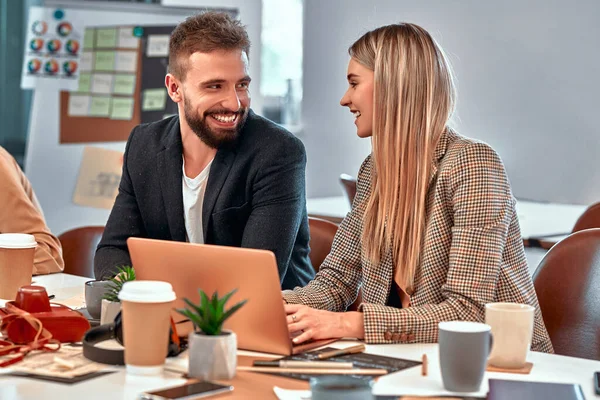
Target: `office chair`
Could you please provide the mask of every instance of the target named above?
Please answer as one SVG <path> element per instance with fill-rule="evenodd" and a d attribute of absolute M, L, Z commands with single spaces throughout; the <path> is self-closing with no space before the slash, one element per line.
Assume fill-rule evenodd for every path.
<path fill-rule="evenodd" d="M 351 207 L 353 202 L 357 189 L 356 185 L 357 183 L 355 178 L 347 174 L 340 174 L 340 181 L 344 189 L 347 198 Z"/>
<path fill-rule="evenodd" d="M 543 259 L 533 277 L 533 281 L 545 324 L 556 353 L 569 356 L 600 360 L 600 289 L 600 228 L 580 231 L 569 236 L 552 247 Z"/>
<path fill-rule="evenodd" d="M 60 235 L 58 238 L 61 243 L 63 251 L 63 257 L 65 265 L 64 272 L 65 273 L 86 277 L 94 279 L 94 258 L 95 252 L 104 230 L 104 226 L 87 226 L 70 230 Z"/>
<path fill-rule="evenodd" d="M 336 233 L 339 226 L 331 222 L 317 218 L 309 217 L 310 243 L 309 241 L 310 251 L 309 257 L 314 268 L 317 273 L 321 265 L 329 253 Z M 356 311 L 362 300 L 361 292 L 359 291 L 358 297 L 352 305 L 347 309 L 350 311 Z"/>

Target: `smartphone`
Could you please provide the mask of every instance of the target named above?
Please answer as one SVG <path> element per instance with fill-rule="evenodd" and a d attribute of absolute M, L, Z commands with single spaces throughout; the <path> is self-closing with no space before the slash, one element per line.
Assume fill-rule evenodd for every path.
<path fill-rule="evenodd" d="M 594 381 L 595 391 L 597 395 L 600 395 L 600 372 L 595 372 L 594 375 Z"/>
<path fill-rule="evenodd" d="M 203 382 L 198 382 L 190 383 L 179 386 L 167 388 L 145 393 L 141 395 L 140 399 L 145 400 L 187 400 L 203 398 L 232 391 L 234 386 L 223 385 L 205 381 Z"/>

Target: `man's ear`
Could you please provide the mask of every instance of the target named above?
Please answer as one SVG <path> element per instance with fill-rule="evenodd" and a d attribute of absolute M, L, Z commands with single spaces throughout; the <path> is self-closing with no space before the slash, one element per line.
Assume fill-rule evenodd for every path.
<path fill-rule="evenodd" d="M 182 91 L 182 87 L 180 81 L 172 74 L 168 73 L 165 78 L 165 84 L 169 97 L 176 103 L 181 102 L 183 98 Z"/>

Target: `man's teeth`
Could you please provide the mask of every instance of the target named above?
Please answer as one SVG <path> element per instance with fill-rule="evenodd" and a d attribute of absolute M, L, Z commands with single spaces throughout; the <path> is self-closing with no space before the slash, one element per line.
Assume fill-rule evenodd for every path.
<path fill-rule="evenodd" d="M 361 115 L 360 111 L 357 111 L 353 112 L 353 113 L 356 119 L 357 118 L 361 116 Z"/>
<path fill-rule="evenodd" d="M 221 122 L 228 123 L 234 122 L 237 117 L 237 114 L 231 115 L 213 114 L 212 117 Z"/>

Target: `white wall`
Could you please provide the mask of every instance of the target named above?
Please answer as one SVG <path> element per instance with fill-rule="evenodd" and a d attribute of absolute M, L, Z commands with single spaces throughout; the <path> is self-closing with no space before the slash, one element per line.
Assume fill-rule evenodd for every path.
<path fill-rule="evenodd" d="M 587 204 L 600 200 L 600 169 L 598 158 L 600 151 L 600 129 L 597 123 L 598 106 L 600 50 L 600 2 L 596 0 L 580 0 L 569 2 L 558 0 L 453 1 L 439 0 L 305 0 L 303 134 L 308 153 L 307 187 L 309 196 L 341 195 L 338 176 L 343 172 L 355 175 L 362 161 L 371 149 L 369 141 L 356 138 L 352 115 L 338 103 L 346 88 L 347 47 L 363 33 L 378 26 L 401 21 L 414 22 L 429 30 L 449 54 L 459 81 L 458 118 L 455 125 L 462 134 L 489 142 L 504 160 L 516 197 L 547 201 Z"/>
<path fill-rule="evenodd" d="M 71 203 L 83 152 L 84 144 L 59 144 L 59 91 L 35 91 L 30 117 L 29 135 L 25 169 L 43 209 L 48 224 L 52 232 L 58 234 L 76 227 L 88 225 L 105 225 L 110 210 L 79 206 Z M 121 4 L 115 3 L 109 5 L 90 2 L 84 6 L 94 8 L 85 13 L 83 24 L 98 26 L 103 25 L 138 24 L 154 25 L 175 24 L 195 12 L 190 9 L 167 9 L 163 11 L 150 13 L 146 10 L 153 9 L 144 5 Z M 205 7 L 238 8 L 243 22 L 252 26 L 250 37 L 253 42 L 253 57 L 256 61 L 251 64 L 251 72 L 255 81 L 260 81 L 260 0 L 216 1 L 198 1 L 187 1 L 196 8 Z M 125 141 L 111 143 L 95 143 L 91 145 L 109 149 L 124 151 Z M 73 4 L 83 6 L 80 2 L 74 3 L 67 0 L 59 2 L 66 8 Z M 46 6 L 53 6 L 57 1 L 46 0 Z M 251 7 L 252 3 L 257 3 L 258 13 Z M 261 105 L 260 98 L 253 104 Z"/>

